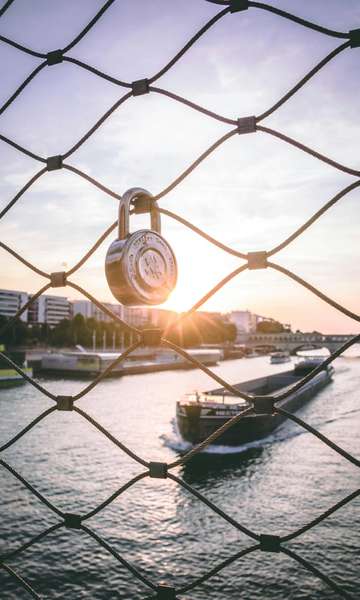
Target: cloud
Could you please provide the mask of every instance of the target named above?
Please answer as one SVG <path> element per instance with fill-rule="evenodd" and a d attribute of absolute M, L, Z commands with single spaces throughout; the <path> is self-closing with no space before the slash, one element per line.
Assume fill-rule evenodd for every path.
<path fill-rule="evenodd" d="M 264 133 L 231 137 L 160 202 L 162 206 L 178 213 L 223 242 L 245 251 L 268 249 L 289 235 L 353 178 Z M 193 46 L 187 54 L 156 84 L 215 111 L 233 118 L 262 113 L 278 99 L 336 45 L 338 41 L 308 30 L 256 9 L 225 17 Z M 114 113 L 67 161 L 121 194 L 129 187 L 141 186 L 156 194 L 167 186 L 210 145 L 232 128 L 209 118 L 163 96 L 153 94 L 131 99 Z M 45 269 L 53 270 L 64 261 L 71 266 L 117 216 L 117 202 L 68 171 L 46 173 L 20 200 L 0 224 L 1 239 Z M 134 0 L 129 4 L 117 3 L 71 54 L 128 81 L 151 74 L 160 69 L 219 8 L 209 3 L 169 3 L 164 0 Z M 62 153 L 74 144 L 126 90 L 104 81 L 66 62 L 44 70 L 0 118 L 1 132 L 42 156 Z M 356 52 L 345 50 L 263 125 L 275 128 L 353 168 L 360 168 L 357 157 L 359 88 L 356 76 L 357 58 Z M 357 222 L 353 215 L 360 195 L 358 190 L 343 199 L 302 236 L 276 258 L 305 277 L 352 305 L 359 292 Z M 312 312 L 310 298 L 279 274 L 248 273 L 224 288 L 207 306 L 220 310 L 245 307 L 289 321 L 300 327 L 338 329 L 351 327 L 340 314 L 318 307 Z M 34 12 L 21 0 L 2 20 L 1 33 L 40 50 L 48 50 L 71 39 L 101 5 L 96 1 L 64 2 L 61 9 L 42 0 Z M 172 302 L 190 304 L 239 263 L 171 220 L 163 218 L 163 231 L 177 253 L 180 271 L 179 286 Z M 1 143 L 0 180 L 1 206 L 5 204 L 42 165 Z M 344 7 L 330 0 L 324 13 L 322 3 L 303 3 L 297 0 L 292 5 L 293 12 L 336 29 L 352 29 L 360 15 L 359 4 L 352 0 Z M 2 44 L 0 51 L 4 69 L 2 93 L 4 100 L 38 61 Z M 102 267 L 107 241 L 77 277 L 101 299 L 111 300 Z M 2 256 L 1 286 L 33 290 L 37 280 L 13 259 Z M 146 218 L 131 221 L 133 227 L 146 225 Z M 275 4 L 288 10 L 285 0 Z"/>

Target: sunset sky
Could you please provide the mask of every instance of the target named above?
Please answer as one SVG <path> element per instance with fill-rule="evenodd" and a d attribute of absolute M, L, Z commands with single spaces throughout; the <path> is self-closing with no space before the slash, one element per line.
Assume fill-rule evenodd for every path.
<path fill-rule="evenodd" d="M 180 215 L 223 242 L 243 252 L 269 249 L 284 239 L 337 193 L 357 178 L 339 171 L 263 132 L 230 138 L 173 191 L 160 200 L 161 206 Z M 261 114 L 343 40 L 322 35 L 262 10 L 254 9 L 222 17 L 156 85 L 230 118 Z M 143 187 L 155 194 L 163 189 L 216 140 L 232 128 L 156 93 L 130 99 L 67 161 L 121 194 L 131 187 Z M 47 173 L 26 193 L 0 223 L 0 239 L 43 270 L 51 272 L 70 268 L 117 217 L 117 202 L 68 170 Z M 221 7 L 202 0 L 118 0 L 79 44 L 67 54 L 127 82 L 154 75 Z M 68 62 L 45 68 L 0 117 L 0 133 L 28 149 L 45 157 L 65 152 L 127 91 Z M 360 49 L 346 49 L 262 125 L 272 127 L 353 169 L 360 169 L 359 79 Z M 272 258 L 351 310 L 357 313 L 360 287 L 358 242 L 360 187 L 343 198 L 295 242 Z M 214 296 L 203 308 L 224 312 L 243 308 L 278 319 L 304 331 L 359 333 L 359 325 L 283 275 L 270 270 L 244 272 Z M 67 45 L 104 4 L 99 0 L 64 0 L 60 2 L 16 0 L 0 20 L 0 34 L 43 53 Z M 164 307 L 184 311 L 243 261 L 222 252 L 177 222 L 163 216 L 163 234 L 174 248 L 179 268 L 178 287 Z M 360 1 L 316 0 L 272 0 L 271 4 L 330 28 L 343 32 L 360 27 Z M 42 165 L 0 141 L 0 210 Z M 0 42 L 1 105 L 41 61 Z M 113 233 L 82 270 L 71 278 L 102 300 L 113 301 L 104 273 L 104 257 Z M 46 282 L 1 249 L 0 287 L 35 292 Z M 73 290 L 64 288 L 53 292 L 75 299 Z M 132 219 L 132 228 L 144 226 L 146 218 Z"/>

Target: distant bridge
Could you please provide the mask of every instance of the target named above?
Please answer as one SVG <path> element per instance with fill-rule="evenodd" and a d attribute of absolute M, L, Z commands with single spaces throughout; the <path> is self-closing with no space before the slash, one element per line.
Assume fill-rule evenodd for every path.
<path fill-rule="evenodd" d="M 275 334 L 255 333 L 238 333 L 236 342 L 245 345 L 254 349 L 281 350 L 288 351 L 295 354 L 297 351 L 323 348 L 327 348 L 331 353 L 335 351 L 347 341 L 354 337 L 353 335 L 326 335 L 314 333 L 309 334 L 284 332 Z"/>

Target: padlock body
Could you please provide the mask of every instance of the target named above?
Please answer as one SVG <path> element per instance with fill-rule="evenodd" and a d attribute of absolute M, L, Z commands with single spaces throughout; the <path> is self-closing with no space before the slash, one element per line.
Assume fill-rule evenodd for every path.
<path fill-rule="evenodd" d="M 128 306 L 145 305 L 156 305 L 165 302 L 169 295 L 176 285 L 177 275 L 177 268 L 176 259 L 170 246 L 160 234 L 151 230 L 140 230 L 128 235 L 125 239 L 114 241 L 108 250 L 105 261 L 105 271 L 107 280 L 112 293 L 119 302 Z"/>

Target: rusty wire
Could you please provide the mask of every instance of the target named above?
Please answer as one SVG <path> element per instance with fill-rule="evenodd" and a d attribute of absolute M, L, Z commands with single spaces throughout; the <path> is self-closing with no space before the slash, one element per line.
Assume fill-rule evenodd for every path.
<path fill-rule="evenodd" d="M 283 105 L 318 72 L 343 51 L 360 46 L 360 30 L 345 32 L 331 30 L 265 3 L 242 0 L 206 0 L 223 8 L 213 17 L 155 74 L 139 82 L 127 82 L 107 74 L 67 54 L 89 31 L 110 8 L 115 0 L 108 0 L 83 30 L 62 49 L 42 53 L 2 36 L 0 41 L 36 58 L 42 60 L 0 108 L 1 115 L 45 67 L 67 61 L 115 85 L 129 89 L 71 148 L 55 157 L 43 157 L 1 134 L 0 140 L 45 166 L 35 173 L 0 212 L 0 219 L 12 208 L 32 185 L 49 171 L 64 168 L 81 177 L 114 199 L 120 200 L 121 194 L 64 161 L 77 151 L 114 112 L 132 98 L 145 93 L 157 93 L 211 118 L 230 126 L 230 130 L 212 144 L 165 188 L 154 196 L 157 201 L 168 194 L 178 185 L 212 153 L 229 139 L 238 134 L 261 132 L 275 137 L 345 173 L 358 179 L 341 190 L 307 221 L 285 240 L 270 250 L 257 253 L 243 252 L 225 245 L 174 212 L 159 207 L 161 213 L 176 220 L 224 251 L 245 261 L 215 286 L 163 332 L 161 343 L 179 354 L 220 384 L 236 397 L 244 398 L 249 402 L 249 406 L 184 455 L 169 464 L 148 461 L 136 454 L 75 403 L 103 380 L 121 362 L 145 341 L 144 333 L 125 322 L 83 288 L 67 278 L 78 271 L 114 229 L 117 223 L 111 224 L 84 256 L 67 273 L 46 273 L 1 241 L 0 247 L 27 267 L 48 280 L 0 331 L 1 336 L 38 297 L 52 287 L 59 287 L 59 282 L 80 292 L 108 316 L 135 335 L 136 340 L 85 388 L 72 396 L 58 396 L 50 392 L 26 373 L 4 354 L 0 353 L 1 358 L 33 386 L 55 403 L 0 447 L 0 453 L 13 445 L 40 422 L 58 410 L 74 411 L 104 435 L 119 449 L 146 469 L 119 488 L 109 497 L 87 514 L 77 515 L 61 511 L 32 486 L 27 480 L 4 460 L 0 458 L 0 464 L 61 520 L 14 550 L 0 556 L 0 564 L 33 598 L 40 598 L 36 591 L 15 571 L 7 564 L 9 560 L 61 528 L 79 529 L 88 535 L 151 590 L 151 598 L 174 598 L 200 585 L 235 561 L 256 551 L 282 552 L 296 561 L 326 584 L 341 597 L 351 600 L 351 596 L 317 567 L 283 544 L 303 534 L 360 495 L 359 488 L 296 531 L 285 536 L 267 535 L 252 531 L 229 515 L 182 479 L 170 471 L 190 460 L 246 415 L 255 411 L 257 401 L 268 402 L 275 413 L 281 414 L 312 434 L 356 467 L 360 467 L 360 461 L 301 419 L 278 406 L 278 402 L 305 385 L 347 349 L 360 341 L 360 334 L 348 340 L 320 365 L 289 389 L 274 396 L 266 395 L 256 396 L 242 392 L 209 369 L 167 338 L 168 333 L 191 315 L 229 281 L 248 269 L 259 268 L 272 268 L 291 278 L 327 303 L 356 321 L 360 320 L 359 316 L 312 286 L 294 273 L 267 259 L 290 244 L 335 204 L 360 185 L 360 170 L 345 165 L 308 147 L 283 133 L 259 124 Z M 152 85 L 177 63 L 204 34 L 226 15 L 251 8 L 264 10 L 325 35 L 346 40 L 315 65 L 302 79 L 271 107 L 258 116 L 235 118 L 220 115 L 172 92 Z M 147 477 L 169 479 L 185 489 L 235 528 L 257 543 L 234 554 L 200 577 L 175 588 L 153 582 L 130 563 L 84 523 L 140 481 Z M 14 0 L 7 0 L 0 11 L 0 18 L 10 8 Z"/>

